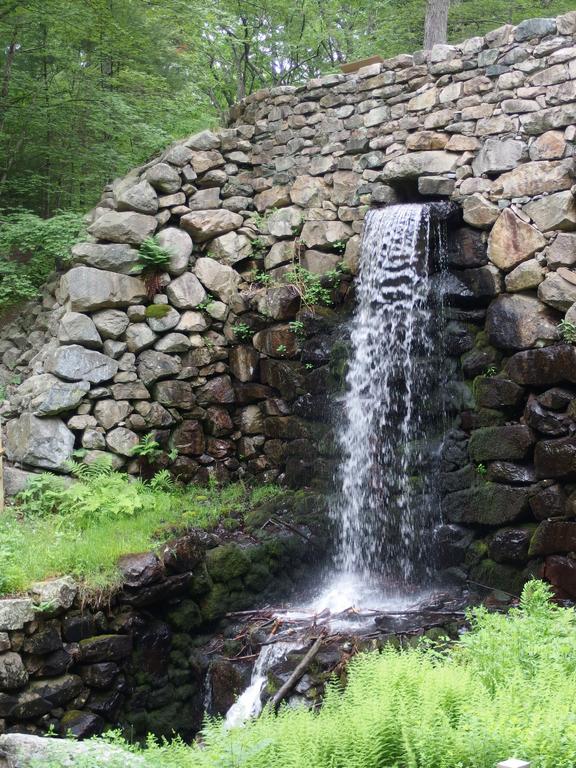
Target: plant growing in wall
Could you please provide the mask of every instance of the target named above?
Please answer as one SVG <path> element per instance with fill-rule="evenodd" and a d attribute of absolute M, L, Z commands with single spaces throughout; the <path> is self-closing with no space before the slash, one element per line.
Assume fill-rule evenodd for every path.
<path fill-rule="evenodd" d="M 145 280 L 148 296 L 151 298 L 155 295 L 160 292 L 161 287 L 160 282 L 160 275 L 166 268 L 170 261 L 171 257 L 169 251 L 160 245 L 155 237 L 149 237 L 144 240 L 139 248 L 138 263 L 132 270 L 133 274 L 141 274 Z"/>
<path fill-rule="evenodd" d="M 563 319 L 558 325 L 559 334 L 561 339 L 565 342 L 571 344 L 576 344 L 576 324 L 569 320 Z"/>
<path fill-rule="evenodd" d="M 149 433 L 141 437 L 138 444 L 133 447 L 131 452 L 133 456 L 137 457 L 140 467 L 140 473 L 142 477 L 149 478 L 153 477 L 158 468 L 159 461 L 163 455 L 162 448 L 155 438 L 154 433 Z"/>
<path fill-rule="evenodd" d="M 245 323 L 241 322 L 233 325 L 232 329 L 236 337 L 241 341 L 250 341 L 253 335 L 253 330 Z"/>

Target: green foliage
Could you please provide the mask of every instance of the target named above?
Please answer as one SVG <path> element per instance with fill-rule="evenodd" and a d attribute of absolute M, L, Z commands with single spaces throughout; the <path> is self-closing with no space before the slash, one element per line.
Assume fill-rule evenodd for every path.
<path fill-rule="evenodd" d="M 70 259 L 70 247 L 81 238 L 83 230 L 82 216 L 75 213 L 58 213 L 49 219 L 43 219 L 29 211 L 0 211 L 0 311 L 20 302 L 34 298 L 37 294 L 39 288 L 55 268 L 64 264 Z"/>
<path fill-rule="evenodd" d="M 139 263 L 133 268 L 132 272 L 136 274 L 143 273 L 152 273 L 162 271 L 170 262 L 171 256 L 168 250 L 159 245 L 155 237 L 148 237 L 142 243 L 139 248 L 138 257 Z"/>
<path fill-rule="evenodd" d="M 485 370 L 484 376 L 488 378 L 494 377 L 496 375 L 497 371 L 496 367 L 492 365 L 492 366 L 487 367 L 486 372 Z"/>
<path fill-rule="evenodd" d="M 146 319 L 161 319 L 165 317 L 170 311 L 170 306 L 167 304 L 153 304 L 146 307 L 145 314 Z"/>
<path fill-rule="evenodd" d="M 151 739 L 140 753 L 147 765 L 168 768 L 287 768 L 492 768 L 501 760 L 514 755 L 532 761 L 533 768 L 572 768 L 576 762 L 576 719 L 572 708 L 576 691 L 576 615 L 573 608 L 559 608 L 549 602 L 550 590 L 544 583 L 533 581 L 526 584 L 520 606 L 506 615 L 479 609 L 471 613 L 472 630 L 452 646 L 427 644 L 398 650 L 388 646 L 384 651 L 358 654 L 349 664 L 345 689 L 336 682 L 329 685 L 323 706 L 319 711 L 283 706 L 277 716 L 268 708 L 260 717 L 241 728 L 226 729 L 218 719 L 207 721 L 200 744 L 188 746 L 178 739 L 171 743 Z M 133 752 L 117 734 L 113 742 Z"/>
<path fill-rule="evenodd" d="M 236 337 L 241 341 L 249 341 L 253 335 L 253 331 L 250 326 L 242 322 L 238 322 L 240 323 L 236 323 L 231 327 Z"/>
<path fill-rule="evenodd" d="M 576 344 L 576 324 L 568 320 L 564 319 L 557 325 L 559 332 L 560 336 L 563 341 L 570 344 Z"/>
<path fill-rule="evenodd" d="M 290 329 L 298 338 L 302 338 L 304 335 L 304 331 L 305 327 L 303 322 L 299 320 L 289 322 Z"/>
<path fill-rule="evenodd" d="M 287 349 L 286 345 L 282 344 L 281 344 L 276 347 L 276 352 L 280 354 L 282 354 L 286 353 Z"/>
<path fill-rule="evenodd" d="M 487 472 L 487 468 L 485 464 L 481 463 L 478 463 L 475 468 L 478 475 L 482 477 L 486 476 Z"/>
<path fill-rule="evenodd" d="M 148 433 L 140 438 L 140 440 L 138 444 L 132 448 L 132 455 L 139 457 L 145 458 L 152 462 L 156 460 L 162 452 L 160 444 L 156 441 L 153 433 Z"/>
<path fill-rule="evenodd" d="M 117 560 L 124 554 L 156 549 L 179 531 L 183 532 L 191 527 L 210 528 L 230 517 L 238 520 L 257 503 L 280 492 L 276 486 L 262 486 L 251 492 L 241 482 L 221 488 L 212 483 L 207 489 L 192 485 L 180 487 L 165 469 L 146 482 L 113 470 L 109 459 L 103 459 L 88 465 L 75 462 L 69 466 L 77 482 L 72 483 L 48 473 L 38 475 L 18 497 L 16 505 L 6 509 L 0 520 L 0 594 L 26 589 L 30 583 L 55 575 L 71 574 L 82 581 L 86 590 L 111 590 L 118 582 Z"/>
<path fill-rule="evenodd" d="M 294 265 L 292 269 L 282 277 L 287 282 L 295 285 L 298 289 L 301 295 L 302 302 L 308 306 L 320 305 L 329 306 L 332 304 L 332 297 L 331 290 L 324 285 L 322 276 L 316 274 L 311 272 L 299 265 Z M 326 276 L 327 282 L 332 283 L 340 273 L 335 270 Z"/>
<path fill-rule="evenodd" d="M 253 273 L 253 278 L 254 282 L 257 282 L 264 286 L 272 285 L 273 280 L 272 275 L 265 271 L 258 270 Z"/>

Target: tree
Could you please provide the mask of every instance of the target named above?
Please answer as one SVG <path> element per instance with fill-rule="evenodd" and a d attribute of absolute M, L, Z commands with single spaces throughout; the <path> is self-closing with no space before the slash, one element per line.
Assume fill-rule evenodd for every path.
<path fill-rule="evenodd" d="M 448 17 L 450 5 L 450 0 L 427 0 L 426 5 L 426 10 L 424 36 L 424 49 L 431 49 L 435 44 L 446 43 L 448 31 Z"/>

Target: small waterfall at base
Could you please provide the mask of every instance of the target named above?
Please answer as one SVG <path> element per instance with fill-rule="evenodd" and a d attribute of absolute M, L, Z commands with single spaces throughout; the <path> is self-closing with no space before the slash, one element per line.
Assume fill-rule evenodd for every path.
<path fill-rule="evenodd" d="M 388 598 L 424 582 L 433 570 L 433 530 L 440 520 L 437 461 L 443 423 L 442 390 L 443 361 L 442 350 L 443 311 L 432 289 L 434 272 L 441 274 L 446 247 L 447 203 L 397 205 L 369 211 L 366 217 L 357 287 L 357 302 L 351 330 L 351 353 L 338 437 L 342 457 L 337 477 L 338 493 L 330 511 L 338 529 L 336 566 L 340 576 L 332 579 L 331 594 L 323 595 L 328 607 L 364 597 L 373 603 L 384 584 Z"/>

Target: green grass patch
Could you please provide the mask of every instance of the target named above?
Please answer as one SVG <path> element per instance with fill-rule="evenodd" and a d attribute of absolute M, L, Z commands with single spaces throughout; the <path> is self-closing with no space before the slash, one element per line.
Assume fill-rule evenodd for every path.
<path fill-rule="evenodd" d="M 533 768 L 572 768 L 576 763 L 576 615 L 573 609 L 561 608 L 551 603 L 549 586 L 534 580 L 525 587 L 520 606 L 507 615 L 491 614 L 480 608 L 471 614 L 472 631 L 450 647 L 428 645 L 399 651 L 392 649 L 360 655 L 350 662 L 347 687 L 332 683 L 322 708 L 317 712 L 283 706 L 277 716 L 267 709 L 260 718 L 239 729 L 225 730 L 220 721 L 207 722 L 202 735 L 203 746 L 188 746 L 177 740 L 171 743 L 150 742 L 145 750 L 127 746 L 118 735 L 107 737 L 144 757 L 147 765 L 168 768 L 348 768 L 493 768 L 498 761 L 514 756 L 530 760 Z M 103 768 L 117 765 L 113 760 L 98 763 Z"/>
<path fill-rule="evenodd" d="M 246 511 L 259 502 L 280 492 L 279 487 L 270 485 L 251 490 L 241 483 L 219 487 L 177 486 L 166 472 L 161 472 L 149 481 L 142 481 L 111 470 L 109 465 L 100 463 L 91 467 L 76 464 L 77 481 L 69 486 L 62 478 L 46 473 L 38 476 L 18 498 L 15 506 L 6 510 L 0 521 L 0 595 L 25 591 L 32 582 L 63 574 L 71 574 L 81 581 L 87 592 L 110 591 L 119 584 L 117 561 L 124 554 L 155 550 L 170 538 L 191 528 L 210 529 L 221 523 L 228 527 L 239 527 Z"/>

